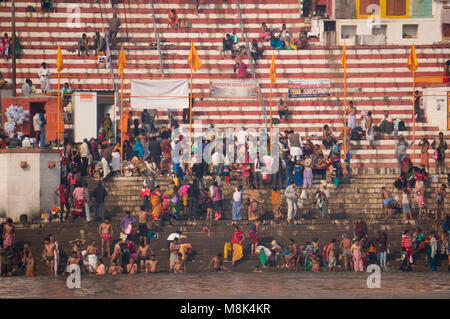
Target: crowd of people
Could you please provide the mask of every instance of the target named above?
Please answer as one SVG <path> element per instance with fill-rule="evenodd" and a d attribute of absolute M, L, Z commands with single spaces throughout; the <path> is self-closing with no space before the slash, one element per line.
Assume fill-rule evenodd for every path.
<path fill-rule="evenodd" d="M 267 268 L 285 268 L 291 271 L 320 272 L 348 271 L 363 272 L 368 265 L 378 264 L 383 271 L 412 271 L 416 266 L 428 265 L 431 271 L 437 271 L 438 266 L 447 263 L 447 268 L 450 272 L 449 236 L 450 232 L 450 215 L 447 215 L 439 232 L 431 231 L 429 235 L 425 235 L 421 228 L 417 228 L 411 236 L 408 229 L 404 231 L 399 240 L 401 253 L 393 253 L 386 232 L 369 235 L 367 224 L 361 218 L 354 223 L 352 236 L 343 233 L 339 242 L 335 237 L 322 246 L 318 237 L 303 244 L 297 244 L 294 239 L 289 239 L 284 248 L 279 240 L 273 239 L 263 242 L 260 238 L 259 230 L 262 220 L 258 219 L 251 225 L 247 236 L 235 225 L 231 240 L 225 243 L 223 251 L 212 257 L 208 267 L 196 270 L 216 272 L 230 271 L 241 263 L 245 254 L 256 257 L 258 261 L 254 268 L 255 273 Z M 50 233 L 44 240 L 40 262 L 45 263 L 49 276 L 75 272 L 72 265 L 77 265 L 82 273 L 99 275 L 116 274 L 155 273 L 161 270 L 160 260 L 162 256 L 154 250 L 157 242 L 163 240 L 159 235 L 160 227 L 152 222 L 148 212 L 143 209 L 133 215 L 127 211 L 120 223 L 120 234 L 113 233 L 113 226 L 107 217 L 98 227 L 98 240 L 92 240 L 88 243 L 84 238 L 76 238 L 68 243 L 70 255 L 64 251 L 62 243 L 58 242 Z M 40 258 L 33 256 L 30 243 L 16 244 L 15 226 L 9 218 L 3 227 L 0 253 L 1 265 L 1 276 L 23 275 L 32 277 Z M 193 252 L 193 247 L 188 238 L 178 230 L 171 233 L 167 238 L 167 244 L 169 255 L 169 268 L 163 270 L 173 273 L 182 273 L 187 271 L 186 265 Z M 201 230 L 208 233 L 207 226 Z M 230 267 L 226 267 L 224 263 L 230 263 Z"/>

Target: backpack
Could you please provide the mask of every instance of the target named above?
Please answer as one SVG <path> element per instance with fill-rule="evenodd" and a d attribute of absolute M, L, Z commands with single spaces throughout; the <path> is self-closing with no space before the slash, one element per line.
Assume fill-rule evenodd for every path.
<path fill-rule="evenodd" d="M 401 131 L 406 131 L 406 127 L 404 121 L 400 121 L 398 125 L 398 130 Z"/>

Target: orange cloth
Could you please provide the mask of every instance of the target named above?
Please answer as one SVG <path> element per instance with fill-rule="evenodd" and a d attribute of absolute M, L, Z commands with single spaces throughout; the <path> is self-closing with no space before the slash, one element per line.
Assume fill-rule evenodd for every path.
<path fill-rule="evenodd" d="M 30 269 L 26 270 L 26 275 L 27 277 L 31 277 L 34 276 L 34 272 L 33 269 Z"/>
<path fill-rule="evenodd" d="M 161 195 L 158 190 L 156 190 L 152 192 L 152 194 L 151 201 L 153 209 L 152 211 L 152 215 L 153 219 L 158 220 L 160 220 L 162 214 Z"/>

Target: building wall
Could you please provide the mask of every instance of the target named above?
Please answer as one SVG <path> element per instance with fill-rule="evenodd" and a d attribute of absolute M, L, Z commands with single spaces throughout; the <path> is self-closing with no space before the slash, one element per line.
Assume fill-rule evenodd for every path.
<path fill-rule="evenodd" d="M 424 88 L 423 93 L 423 104 L 425 115 L 429 124 L 434 126 L 438 126 L 440 131 L 448 131 L 448 108 L 448 101 L 447 94 L 450 90 L 448 87 L 431 87 L 429 88 Z"/>
<path fill-rule="evenodd" d="M 407 16 L 400 16 L 393 18 L 380 11 L 380 17 L 373 19 L 374 15 L 356 15 L 360 19 L 348 19 L 349 12 L 344 13 L 342 8 L 349 8 L 346 0 L 336 1 L 336 8 L 335 15 L 337 19 L 336 22 L 336 41 L 337 45 L 344 45 L 344 40 L 347 45 L 361 44 L 355 42 L 355 38 L 342 39 L 341 34 L 342 30 L 341 26 L 352 26 L 356 27 L 355 35 L 368 37 L 368 43 L 362 44 L 381 44 L 377 42 L 370 43 L 370 37 L 373 33 L 370 24 L 373 22 L 386 26 L 386 45 L 410 45 L 413 43 L 417 45 L 433 44 L 442 41 L 442 23 L 441 18 L 442 8 L 442 4 L 436 1 L 420 5 L 412 0 L 408 2 Z M 414 38 L 403 38 L 404 29 L 403 25 L 417 25 L 417 36 Z M 321 26 L 321 34 L 323 31 L 323 23 Z M 357 14 L 357 8 L 351 8 L 356 11 Z M 377 32 L 375 27 L 375 33 Z"/>
<path fill-rule="evenodd" d="M 57 112 L 58 110 L 57 105 L 58 105 L 56 97 L 49 97 L 36 95 L 32 95 L 29 97 L 10 97 L 2 98 L 1 108 L 2 116 L 2 128 L 7 120 L 6 116 L 4 116 L 6 109 L 11 105 L 16 105 L 24 107 L 25 110 L 30 110 L 31 103 L 45 103 L 44 109 L 45 109 L 47 117 L 47 124 L 45 128 L 46 134 L 46 141 L 55 140 L 57 135 Z M 22 131 L 25 135 L 28 134 L 32 136 L 34 131 L 32 128 L 32 118 L 33 114 L 30 114 L 30 119 L 18 128 L 18 131 Z M 62 139 L 64 130 L 63 112 L 60 112 L 60 129 L 61 133 L 60 136 Z"/>
<path fill-rule="evenodd" d="M 26 214 L 29 220 L 39 218 L 41 212 L 48 210 L 57 203 L 57 198 L 53 191 L 59 186 L 60 176 L 59 152 L 54 150 L 5 149 L 7 150 L 0 150 L 0 216 L 11 217 L 14 221 L 18 221 L 21 214 Z M 56 165 L 53 169 L 48 167 L 48 161 L 55 161 Z M 20 161 L 26 161 L 28 165 L 26 168 L 20 168 Z"/>

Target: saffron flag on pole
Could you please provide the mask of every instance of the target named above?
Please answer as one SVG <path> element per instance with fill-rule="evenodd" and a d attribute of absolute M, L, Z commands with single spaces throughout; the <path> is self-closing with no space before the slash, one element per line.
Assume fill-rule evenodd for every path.
<path fill-rule="evenodd" d="M 415 50 L 415 47 L 413 43 L 411 49 L 411 51 L 408 60 L 407 67 L 411 72 L 415 72 L 415 71 L 418 67 L 417 58 Z"/>
<path fill-rule="evenodd" d="M 276 83 L 276 73 L 275 58 L 273 53 L 272 58 L 272 60 L 270 68 L 270 73 L 271 83 L 274 84 Z"/>
<path fill-rule="evenodd" d="M 192 41 L 191 43 L 191 47 L 188 59 L 188 63 L 193 71 L 197 71 L 202 65 L 202 64 L 198 56 L 194 45 Z"/>
<path fill-rule="evenodd" d="M 123 70 L 124 66 L 126 63 L 126 57 L 125 59 L 123 44 L 122 44 L 120 53 L 118 61 L 118 67 L 119 69 L 118 74 L 120 77 L 123 73 Z"/>
<path fill-rule="evenodd" d="M 60 44 L 58 44 L 58 50 L 56 64 L 58 73 L 59 72 L 63 70 L 63 58 L 61 53 Z"/>
<path fill-rule="evenodd" d="M 345 69 L 346 67 L 346 48 L 345 43 L 344 41 L 343 51 L 342 49 L 341 63 L 343 68 Z"/>

